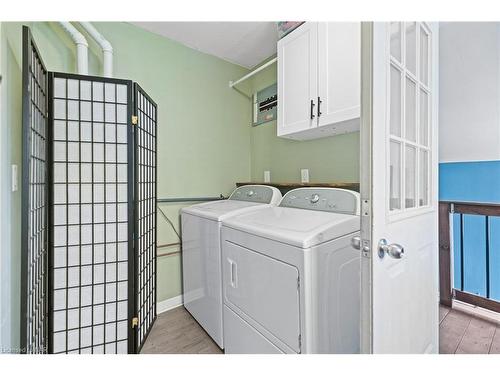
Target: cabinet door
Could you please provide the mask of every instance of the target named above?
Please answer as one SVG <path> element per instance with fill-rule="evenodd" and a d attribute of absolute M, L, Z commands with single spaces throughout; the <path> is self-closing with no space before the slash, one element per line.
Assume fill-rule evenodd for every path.
<path fill-rule="evenodd" d="M 329 23 L 321 22 L 318 26 L 318 63 L 319 75 L 318 84 L 319 98 L 318 125 L 322 126 L 340 122 L 360 117 L 360 52 L 361 48 L 360 31 L 360 23 L 335 22 Z"/>
<path fill-rule="evenodd" d="M 318 24 L 313 22 L 307 22 L 278 42 L 278 136 L 299 132 L 317 126 L 316 112 L 317 88 L 317 36 Z"/>

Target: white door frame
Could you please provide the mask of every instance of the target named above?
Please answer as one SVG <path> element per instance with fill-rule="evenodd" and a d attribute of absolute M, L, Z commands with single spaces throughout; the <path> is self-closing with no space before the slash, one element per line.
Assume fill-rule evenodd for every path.
<path fill-rule="evenodd" d="M 361 253 L 361 301 L 360 305 L 361 309 L 360 346 L 361 353 L 366 354 L 372 353 L 372 264 L 371 256 L 372 232 L 372 219 L 371 212 L 372 192 L 371 188 L 372 182 L 372 133 L 373 79 L 372 75 L 373 69 L 373 22 L 361 22 L 361 109 L 360 132 L 360 173 L 361 219 L 361 235 L 362 242 Z"/>

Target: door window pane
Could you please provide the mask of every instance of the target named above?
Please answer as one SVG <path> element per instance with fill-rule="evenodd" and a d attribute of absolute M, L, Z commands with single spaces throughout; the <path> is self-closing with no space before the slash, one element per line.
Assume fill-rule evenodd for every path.
<path fill-rule="evenodd" d="M 428 177 L 429 171 L 429 162 L 428 151 L 424 150 L 420 150 L 419 155 L 420 160 L 419 161 L 419 206 L 425 206 L 429 204 L 429 175 Z"/>
<path fill-rule="evenodd" d="M 415 207 L 416 195 L 416 149 L 410 146 L 406 146 L 405 157 L 405 208 L 410 208 Z"/>
<path fill-rule="evenodd" d="M 429 60 L 428 62 L 429 54 L 429 36 L 422 26 L 420 29 L 420 79 L 423 84 L 428 85 L 428 74 Z"/>
<path fill-rule="evenodd" d="M 410 141 L 416 142 L 416 84 L 412 80 L 407 77 L 406 80 L 406 88 L 405 111 L 405 138 Z"/>
<path fill-rule="evenodd" d="M 411 22 L 406 24 L 406 31 L 405 29 L 406 37 L 406 56 L 405 54 L 406 59 L 405 63 L 408 70 L 412 73 L 416 75 L 416 35 L 416 22 Z"/>
<path fill-rule="evenodd" d="M 391 141 L 390 144 L 390 169 L 389 174 L 390 178 L 389 182 L 390 186 L 389 203 L 390 210 L 401 209 L 401 145 L 399 142 Z"/>
<path fill-rule="evenodd" d="M 401 109 L 402 105 L 401 100 L 401 71 L 391 64 L 390 77 L 390 117 L 390 130 L 391 134 L 400 137 L 401 135 Z"/>
<path fill-rule="evenodd" d="M 400 62 L 402 61 L 401 55 L 402 47 L 402 29 L 401 22 L 391 22 L 390 27 L 390 50 L 391 54 L 394 58 Z"/>
<path fill-rule="evenodd" d="M 388 110 L 389 132 L 389 169 L 388 173 L 389 195 L 389 208 L 392 212 L 419 207 L 429 206 L 431 199 L 430 193 L 431 187 L 431 161 L 432 157 L 430 147 L 432 142 L 431 91 L 431 53 L 432 35 L 425 25 L 419 22 L 391 22 L 388 31 L 387 39 L 390 45 L 389 70 L 389 106 Z"/>
<path fill-rule="evenodd" d="M 428 125 L 429 121 L 429 114 L 428 110 L 429 100 L 428 94 L 424 90 L 420 90 L 420 107 L 419 111 L 420 111 L 419 121 L 420 127 L 419 125 L 420 130 L 419 135 L 419 143 L 427 147 L 429 143 Z"/>

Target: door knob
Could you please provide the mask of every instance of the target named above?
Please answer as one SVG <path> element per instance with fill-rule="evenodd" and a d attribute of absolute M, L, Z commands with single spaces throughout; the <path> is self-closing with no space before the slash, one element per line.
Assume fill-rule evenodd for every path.
<path fill-rule="evenodd" d="M 396 259 L 400 259 L 403 257 L 404 253 L 404 249 L 401 245 L 394 243 L 389 245 L 385 239 L 381 239 L 379 242 L 378 247 L 378 254 L 381 259 L 384 258 L 385 254 L 387 254 L 393 258 Z"/>

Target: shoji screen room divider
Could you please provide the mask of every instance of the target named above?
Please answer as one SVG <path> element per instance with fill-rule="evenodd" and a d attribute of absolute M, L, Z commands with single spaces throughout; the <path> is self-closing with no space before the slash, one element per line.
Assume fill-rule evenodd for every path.
<path fill-rule="evenodd" d="M 22 347 L 29 353 L 136 353 L 140 350 L 156 318 L 156 148 L 157 106 L 145 92 L 133 81 L 44 71 L 45 87 L 33 78 L 33 63 L 22 71 L 30 85 L 23 87 L 26 104 L 36 91 L 35 101 L 41 97 L 38 92 L 45 92 L 46 113 L 36 105 L 23 108 L 25 133 L 23 152 L 28 163 L 23 183 L 25 187 L 38 186 L 39 195 L 28 192 L 22 198 L 28 200 L 23 212 L 26 224 L 37 223 L 35 233 L 24 224 L 22 235 L 30 237 L 23 249 L 23 278 L 22 297 L 27 307 L 22 313 Z M 44 129 L 44 170 L 34 168 L 39 162 L 40 137 L 25 136 L 35 123 Z M 24 47 L 26 55 L 35 55 L 36 47 L 27 27 L 24 31 Z M 45 226 L 37 225 L 39 216 L 44 216 Z"/>

